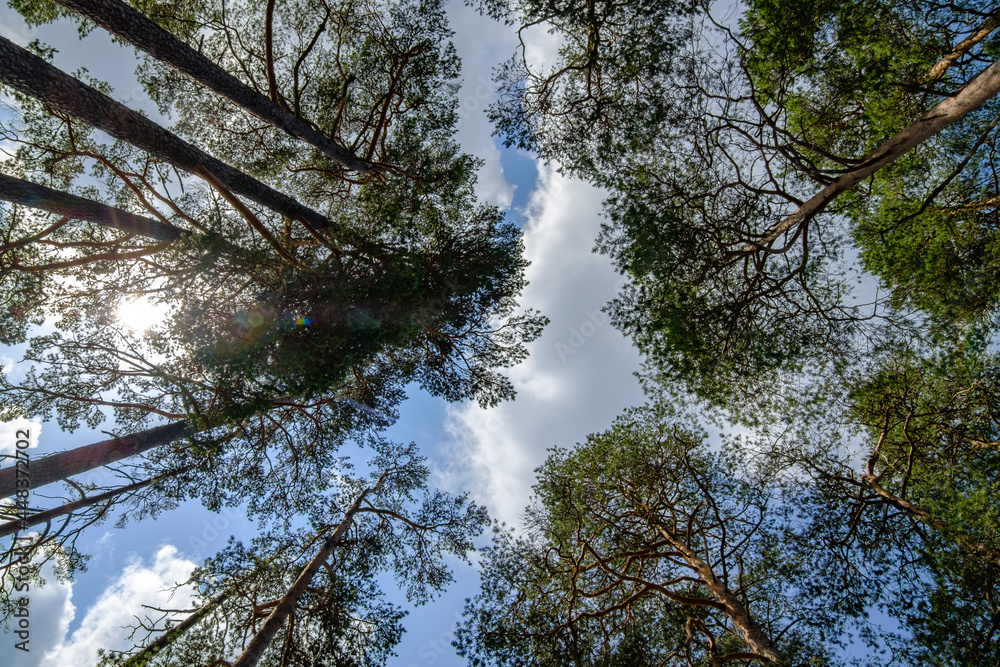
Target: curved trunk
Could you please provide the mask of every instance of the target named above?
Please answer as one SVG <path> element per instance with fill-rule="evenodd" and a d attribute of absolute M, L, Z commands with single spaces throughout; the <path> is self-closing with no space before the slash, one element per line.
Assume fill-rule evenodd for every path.
<path fill-rule="evenodd" d="M 359 173 L 369 173 L 373 168 L 371 164 L 356 157 L 352 153 L 280 107 L 277 103 L 247 86 L 206 57 L 156 24 L 146 16 L 117 0 L 56 0 L 62 5 L 86 17 L 112 34 L 123 39 L 280 130 L 315 147 L 334 160 Z M 277 85 L 272 80 L 273 70 L 269 68 L 269 86 Z"/>
<path fill-rule="evenodd" d="M 838 197 L 874 174 L 882 168 L 976 109 L 1000 92 L 1000 59 L 970 81 L 952 96 L 947 98 L 923 114 L 913 123 L 899 132 L 863 159 L 862 165 L 841 175 L 815 195 L 800 205 L 798 209 L 765 233 L 760 240 L 749 245 L 743 252 L 748 253 L 767 248 L 783 234 L 797 225 L 803 224 L 820 213 Z"/>
<path fill-rule="evenodd" d="M 47 62 L 4 38 L 0 38 L 0 82 L 24 94 L 35 98 L 53 109 L 77 118 L 118 139 L 127 142 L 176 167 L 190 173 L 204 168 L 232 191 L 293 220 L 300 220 L 314 228 L 335 231 L 340 227 L 327 218 L 248 175 L 214 158 L 143 116 L 61 71 Z"/>
<path fill-rule="evenodd" d="M 660 525 L 656 525 L 658 532 L 681 554 L 688 565 L 697 575 L 712 597 L 723 606 L 725 612 L 745 642 L 755 655 L 754 659 L 775 662 L 780 661 L 780 655 L 775 649 L 769 637 L 752 618 L 742 603 L 715 574 L 710 565 L 694 552 L 687 543 Z"/>

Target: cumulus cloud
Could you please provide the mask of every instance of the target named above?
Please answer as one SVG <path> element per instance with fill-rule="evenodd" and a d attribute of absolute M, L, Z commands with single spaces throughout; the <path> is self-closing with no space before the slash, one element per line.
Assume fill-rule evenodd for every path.
<path fill-rule="evenodd" d="M 563 36 L 554 32 L 545 22 L 530 27 L 522 31 L 522 37 L 524 41 L 524 59 L 531 70 L 535 72 L 544 72 L 547 68 L 551 68 L 558 59 L 558 53 L 564 42 Z"/>
<path fill-rule="evenodd" d="M 0 650 L 9 660 L 4 663 L 13 667 L 36 667 L 40 664 L 45 648 L 55 645 L 67 632 L 74 614 L 74 607 L 72 603 L 72 584 L 58 582 L 50 566 L 43 567 L 43 576 L 48 584 L 40 588 L 33 585 L 31 589 L 23 592 L 28 599 L 28 643 L 23 646 L 28 652 L 19 649 L 15 646 L 25 640 L 12 633 L 1 637 L 5 644 Z"/>
<path fill-rule="evenodd" d="M 52 594 L 47 598 L 34 594 L 31 599 L 32 625 L 32 651 L 29 662 L 24 660 L 29 654 L 17 657 L 16 667 L 64 667 L 68 665 L 94 665 L 97 661 L 97 648 L 123 650 L 132 645 L 127 641 L 128 630 L 124 628 L 134 622 L 134 616 L 144 616 L 143 604 L 176 609 L 190 607 L 194 592 L 189 586 L 172 590 L 175 585 L 188 579 L 196 563 L 179 556 L 175 546 L 167 545 L 158 550 L 148 565 L 137 559 L 128 564 L 119 576 L 86 611 L 80 625 L 70 635 L 69 628 L 75 616 L 71 585 L 51 584 Z M 36 623 L 54 626 L 44 632 Z"/>
<path fill-rule="evenodd" d="M 458 489 L 474 489 L 478 500 L 486 504 L 494 516 L 509 523 L 516 523 L 530 495 L 534 469 L 544 461 L 548 447 L 573 445 L 591 433 L 606 429 L 621 409 L 644 401 L 633 372 L 639 368 L 639 353 L 611 324 L 601 310 L 622 283 L 606 257 L 591 252 L 601 223 L 602 191 L 566 177 L 540 164 L 538 185 L 526 210 L 525 244 L 527 257 L 532 263 L 527 273 L 530 283 L 521 300 L 522 306 L 540 309 L 552 321 L 541 337 L 531 345 L 529 360 L 511 370 L 510 376 L 518 392 L 517 400 L 488 410 L 473 404 L 448 407 L 446 429 L 450 441 L 447 462 L 437 472 L 442 486 Z"/>

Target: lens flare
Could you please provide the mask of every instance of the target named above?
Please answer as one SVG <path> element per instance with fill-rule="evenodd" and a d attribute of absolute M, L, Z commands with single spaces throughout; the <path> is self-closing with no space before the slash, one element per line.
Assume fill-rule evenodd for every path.
<path fill-rule="evenodd" d="M 142 297 L 121 303 L 117 311 L 117 319 L 125 327 L 137 332 L 146 331 L 162 321 L 167 315 L 168 307 L 164 304 L 153 303 Z"/>

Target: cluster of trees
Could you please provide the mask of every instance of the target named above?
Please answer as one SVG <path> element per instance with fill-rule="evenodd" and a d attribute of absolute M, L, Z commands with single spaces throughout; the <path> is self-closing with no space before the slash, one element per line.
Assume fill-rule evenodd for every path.
<path fill-rule="evenodd" d="M 481 592 L 469 602 L 454 646 L 474 665 L 988 665 L 1000 661 L 1000 522 L 1000 360 L 997 356 L 998 171 L 995 155 L 1000 107 L 1000 11 L 987 2 L 749 0 L 734 9 L 731 3 L 481 0 L 479 9 L 518 28 L 546 24 L 561 38 L 557 62 L 533 67 L 521 48 L 498 73 L 499 97 L 491 110 L 500 137 L 610 191 L 599 248 L 631 282 L 607 309 L 644 354 L 648 405 L 629 410 L 608 429 L 570 450 L 556 448 L 542 467 L 520 532 L 498 528 L 484 559 Z"/>
<path fill-rule="evenodd" d="M 522 532 L 498 529 L 482 561 L 483 589 L 469 604 L 455 646 L 473 665 L 684 665 L 995 664 L 1000 658 L 1000 364 L 997 354 L 999 173 L 993 156 L 1000 119 L 1000 11 L 981 0 L 748 0 L 734 16 L 728 3 L 631 0 L 479 0 L 479 10 L 522 30 L 544 24 L 561 38 L 557 62 L 533 69 L 522 48 L 498 72 L 499 95 L 490 112 L 501 137 L 610 192 L 598 246 L 630 281 L 608 312 L 645 355 L 648 401 L 574 449 L 555 449 L 541 469 Z M 525 269 L 519 231 L 472 194 L 477 164 L 453 142 L 458 67 L 441 4 L 432 0 L 154 3 L 143 0 L 20 0 L 10 3 L 32 23 L 69 15 L 86 33 L 95 23 L 146 54 L 138 75 L 151 99 L 177 120 L 169 130 L 113 99 L 102 82 L 57 70 L 46 46 L 0 42 L 0 87 L 15 101 L 0 121 L 10 158 L 3 162 L 0 317 L 1 342 L 26 346 L 19 370 L 0 379 L 0 417 L 55 417 L 66 430 L 114 418 L 119 437 L 33 462 L 33 487 L 114 463 L 127 479 L 115 489 L 71 484 L 79 497 L 34 515 L 36 549 L 72 571 L 84 562 L 73 546 L 80 530 L 120 506 L 139 519 L 192 496 L 213 508 L 241 505 L 261 524 L 257 540 L 231 544 L 193 574 L 199 606 L 184 618 L 148 619 L 133 651 L 105 654 L 103 664 L 382 664 L 401 634 L 401 612 L 382 600 L 376 577 L 392 570 L 419 603 L 448 582 L 443 554 L 466 555 L 488 519 L 468 498 L 425 491 L 427 471 L 415 450 L 380 437 L 411 381 L 442 397 L 493 405 L 514 395 L 500 369 L 521 361 L 546 320 L 515 308 Z M 139 295 L 171 307 L 166 321 L 144 334 L 115 323 L 119 305 Z M 368 472 L 354 473 L 340 455 L 345 442 L 361 443 L 374 454 Z M 13 472 L 0 468 L 0 496 L 14 492 Z M 712 422 L 734 435 L 708 436 Z"/>
<path fill-rule="evenodd" d="M 54 418 L 65 431 L 113 421 L 114 438 L 31 461 L 31 515 L 24 518 L 9 505 L 0 532 L 20 535 L 19 548 L 4 551 L 2 600 L 7 615 L 19 599 L 11 574 L 50 558 L 66 577 L 86 565 L 75 545 L 80 531 L 119 509 L 120 522 L 143 519 L 195 497 L 209 508 L 240 507 L 260 525 L 252 544 L 232 543 L 192 576 L 201 606 L 186 616 L 152 619 L 132 651 L 104 655 L 106 664 L 383 664 L 401 635 L 401 611 L 383 601 L 378 578 L 394 572 L 412 602 L 422 603 L 450 582 L 445 556 L 465 559 L 486 521 L 485 511 L 467 498 L 428 490 L 427 469 L 415 448 L 384 440 L 406 386 L 414 382 L 433 395 L 493 405 L 515 394 L 503 370 L 522 359 L 546 318 L 517 308 L 526 264 L 519 230 L 473 194 L 478 163 L 454 142 L 458 64 L 440 1 L 234 3 L 214 0 L 172 3 L 12 1 L 30 25 L 69 16 L 85 34 L 97 24 L 141 53 L 139 79 L 148 95 L 174 123 L 169 129 L 115 99 L 109 86 L 83 72 L 65 73 L 51 63 L 54 50 L 36 41 L 25 48 L 0 37 L 0 88 L 6 99 L 0 126 L 5 153 L 0 188 L 0 342 L 24 350 L 19 364 L 0 380 L 0 418 Z M 133 331 L 117 321 L 119 309 L 138 297 L 169 309 L 165 319 L 147 331 Z M 110 465 L 122 483 L 100 486 L 69 478 Z M 37 507 L 45 484 L 67 482 L 66 504 Z M 0 496 L 10 497 L 19 487 L 14 466 L 0 468 Z M 367 462 L 357 473 L 343 452 L 346 443 Z"/>

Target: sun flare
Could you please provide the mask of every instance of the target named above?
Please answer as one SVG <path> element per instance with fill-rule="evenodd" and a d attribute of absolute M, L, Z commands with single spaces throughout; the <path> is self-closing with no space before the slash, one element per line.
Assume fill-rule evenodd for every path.
<path fill-rule="evenodd" d="M 146 331 L 162 321 L 167 316 L 168 308 L 165 304 L 153 303 L 142 296 L 122 303 L 117 310 L 117 319 L 124 326 L 134 331 Z"/>

